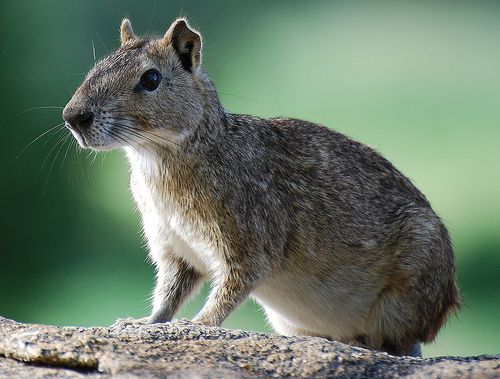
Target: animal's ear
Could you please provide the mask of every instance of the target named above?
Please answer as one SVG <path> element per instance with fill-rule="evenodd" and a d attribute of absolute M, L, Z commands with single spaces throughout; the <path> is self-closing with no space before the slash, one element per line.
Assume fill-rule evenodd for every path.
<path fill-rule="evenodd" d="M 201 50 L 202 42 L 200 34 L 194 30 L 190 28 L 186 19 L 177 19 L 168 29 L 163 38 L 164 43 L 171 44 L 178 56 L 184 69 L 191 72 L 199 67 L 201 62 Z"/>
<path fill-rule="evenodd" d="M 131 23 L 126 17 L 124 20 L 123 18 L 120 28 L 120 37 L 122 47 L 126 42 L 127 42 L 133 39 L 137 38 L 134 33 Z"/>

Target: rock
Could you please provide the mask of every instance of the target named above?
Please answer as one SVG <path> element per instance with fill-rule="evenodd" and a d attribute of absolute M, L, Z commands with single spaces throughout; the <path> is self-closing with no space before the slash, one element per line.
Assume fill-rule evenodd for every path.
<path fill-rule="evenodd" d="M 101 378 L 116 377 L 120 378 L 147 377 L 192 378 L 245 378 L 290 376 L 295 377 L 375 377 L 394 378 L 399 377 L 418 378 L 439 377 L 444 378 L 467 377 L 489 377 L 500 376 L 500 355 L 462 358 L 450 357 L 427 359 L 391 356 L 387 354 L 349 346 L 341 343 L 314 337 L 289 337 L 201 326 L 184 320 L 163 324 L 148 325 L 126 322 L 107 328 L 60 327 L 19 323 L 0 317 L 0 377 L 59 378 Z"/>

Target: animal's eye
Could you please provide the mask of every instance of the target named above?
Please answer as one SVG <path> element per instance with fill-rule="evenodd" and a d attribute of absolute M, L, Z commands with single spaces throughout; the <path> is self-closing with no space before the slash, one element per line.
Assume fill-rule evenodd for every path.
<path fill-rule="evenodd" d="M 158 70 L 154 69 L 149 69 L 151 70 L 148 70 L 141 76 L 140 81 L 140 86 L 143 88 L 148 91 L 153 91 L 157 89 L 160 83 L 162 78 L 161 74 Z"/>

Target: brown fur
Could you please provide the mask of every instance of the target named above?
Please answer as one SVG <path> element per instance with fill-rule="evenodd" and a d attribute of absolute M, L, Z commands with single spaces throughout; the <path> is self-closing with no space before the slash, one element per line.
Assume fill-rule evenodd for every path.
<path fill-rule="evenodd" d="M 205 306 L 195 320 L 208 325 L 219 325 L 246 297 L 251 296 L 261 303 L 272 325 L 281 333 L 317 335 L 399 354 L 408 354 L 417 343 L 432 341 L 448 315 L 459 306 L 453 254 L 447 231 L 425 197 L 390 163 L 370 148 L 339 133 L 313 123 L 286 118 L 266 119 L 229 113 L 221 107 L 215 88 L 201 66 L 201 36 L 182 19 L 174 22 L 161 39 L 135 37 L 129 20 L 124 20 L 121 27 L 121 47 L 92 69 L 63 112 L 68 126 L 82 146 L 98 150 L 124 148 L 131 166 L 131 188 L 141 214 L 151 257 L 158 271 L 150 322 L 169 321 L 206 278 L 212 282 L 212 289 Z M 162 75 L 157 89 L 147 90 L 141 87 L 141 76 L 153 68 Z"/>

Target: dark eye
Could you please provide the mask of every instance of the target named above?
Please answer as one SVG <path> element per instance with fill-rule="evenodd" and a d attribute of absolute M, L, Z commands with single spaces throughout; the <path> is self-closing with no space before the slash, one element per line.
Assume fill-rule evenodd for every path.
<path fill-rule="evenodd" d="M 140 86 L 144 89 L 148 91 L 153 91 L 157 89 L 160 83 L 162 78 L 161 74 L 158 70 L 154 69 L 150 69 L 143 74 L 140 79 Z"/>

